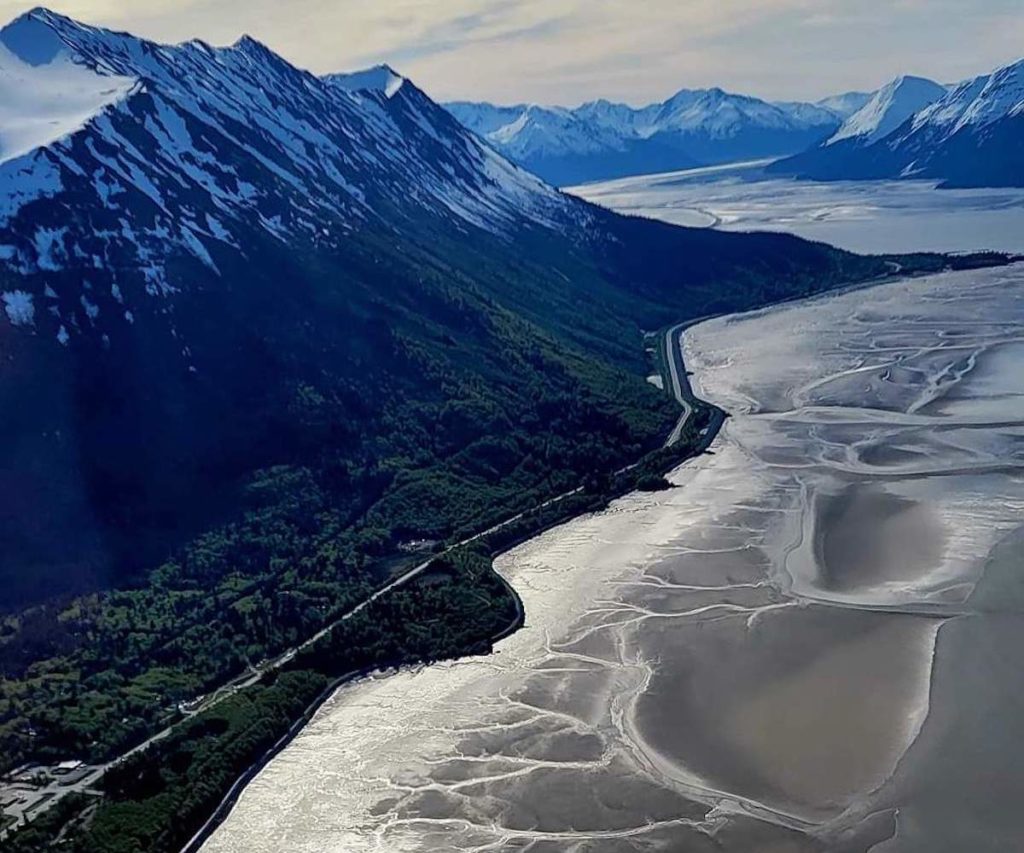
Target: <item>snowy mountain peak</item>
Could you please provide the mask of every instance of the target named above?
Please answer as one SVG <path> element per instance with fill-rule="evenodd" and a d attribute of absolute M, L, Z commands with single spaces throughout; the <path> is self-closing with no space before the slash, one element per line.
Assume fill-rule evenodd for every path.
<path fill-rule="evenodd" d="M 323 78 L 337 88 L 349 91 L 379 91 L 389 98 L 393 97 L 407 80 L 385 64 L 380 64 L 369 68 L 347 73 L 336 73 L 327 75 Z"/>
<path fill-rule="evenodd" d="M 137 83 L 134 77 L 111 74 L 100 68 L 89 67 L 58 32 L 57 26 L 63 26 L 67 20 L 42 9 L 37 9 L 19 17 L 0 31 L 0 163 L 18 157 L 73 133 L 108 107 L 125 97 Z"/>
<path fill-rule="evenodd" d="M 1024 118 L 1024 61 L 1019 61 L 947 88 L 924 78 L 900 77 L 878 91 L 827 143 L 767 167 L 770 172 L 823 180 L 914 178 L 939 180 L 944 187 L 1024 186 L 1024 161 L 1020 155 Z"/>
<path fill-rule="evenodd" d="M 833 129 L 836 120 L 832 114 L 807 104 L 791 103 L 771 104 L 754 97 L 728 92 L 718 87 L 702 90 L 680 90 L 661 107 L 656 120 L 659 132 L 667 129 L 687 133 L 700 132 L 710 134 L 714 139 L 733 136 L 747 128 L 758 128 L 770 131 L 803 131 L 815 126 Z"/>
<path fill-rule="evenodd" d="M 244 34 L 230 47 L 237 51 L 242 52 L 259 59 L 270 59 L 273 61 L 280 61 L 280 57 L 264 44 L 249 34 Z"/>
<path fill-rule="evenodd" d="M 876 91 L 868 102 L 859 110 L 847 119 L 839 129 L 825 144 L 832 144 L 852 138 L 866 145 L 875 142 L 891 133 L 917 113 L 945 96 L 948 92 L 943 86 L 925 78 L 910 76 L 900 76 Z"/>
<path fill-rule="evenodd" d="M 142 40 L 127 34 L 85 25 L 71 18 L 43 7 L 37 7 L 12 21 L 1 31 L 3 40 L 13 52 L 12 43 L 21 51 L 20 56 L 32 64 L 45 64 L 61 53 L 75 56 L 79 61 L 90 63 L 98 59 L 89 48 L 104 42 L 111 47 L 129 42 L 142 44 Z"/>

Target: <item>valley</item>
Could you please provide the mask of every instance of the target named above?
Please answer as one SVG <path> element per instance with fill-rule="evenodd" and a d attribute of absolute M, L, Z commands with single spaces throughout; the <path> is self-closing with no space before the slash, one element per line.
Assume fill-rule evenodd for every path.
<path fill-rule="evenodd" d="M 312 36 L 266 26 L 277 10 L 249 8 L 218 29 L 198 6 L 184 41 L 143 36 L 35 7 L 0 29 L 0 380 L 0 788 L 0 848 L 11 853 L 474 851 L 780 850 L 848 853 L 998 849 L 1016 835 L 1019 679 L 997 649 L 1018 647 L 1020 375 L 1024 196 L 1019 188 L 1020 62 L 950 85 L 903 75 L 878 88 L 792 101 L 737 94 L 707 83 L 632 105 L 599 98 L 571 108 L 435 100 L 417 85 L 459 40 L 440 32 L 407 56 L 418 81 L 382 62 L 352 73 L 305 52 Z M 135 6 L 95 14 L 160 33 L 176 10 L 139 22 Z M 491 27 L 492 14 L 447 21 L 454 33 Z M 987 782 L 959 795 L 955 770 Z M 354 48 L 348 24 L 331 49 Z"/>

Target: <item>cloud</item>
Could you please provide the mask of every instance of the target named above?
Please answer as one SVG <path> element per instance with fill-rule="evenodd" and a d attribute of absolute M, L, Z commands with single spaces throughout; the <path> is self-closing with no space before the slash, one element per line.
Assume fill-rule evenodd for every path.
<path fill-rule="evenodd" d="M 1018 58 L 1024 22 L 1019 0 L 371 0 L 272 0 L 52 0 L 55 9 L 86 21 L 127 30 L 162 41 L 178 41 L 198 36 L 213 43 L 229 43 L 247 31 L 297 64 L 317 72 L 348 69 L 388 60 L 437 97 L 572 103 L 599 96 L 638 103 L 663 98 L 679 88 L 715 85 L 777 98 L 809 98 L 852 88 L 871 88 L 904 71 L 952 81 Z M 26 6 L 0 0 L 0 16 L 11 18 Z"/>

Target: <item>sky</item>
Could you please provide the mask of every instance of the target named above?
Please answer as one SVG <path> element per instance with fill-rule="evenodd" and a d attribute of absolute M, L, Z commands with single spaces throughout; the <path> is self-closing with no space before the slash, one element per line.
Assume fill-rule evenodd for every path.
<path fill-rule="evenodd" d="M 438 100 L 462 99 L 573 105 L 599 96 L 638 105 L 664 99 L 681 88 L 716 87 L 772 99 L 812 100 L 851 89 L 870 90 L 900 74 L 911 73 L 946 82 L 956 81 L 1024 57 L 1024 0 L 52 0 L 48 7 L 88 23 L 126 30 L 157 41 L 175 42 L 197 37 L 214 44 L 229 44 L 247 32 L 299 66 L 321 74 L 387 62 Z M 9 20 L 28 8 L 27 3 L 0 0 L 0 19 Z"/>

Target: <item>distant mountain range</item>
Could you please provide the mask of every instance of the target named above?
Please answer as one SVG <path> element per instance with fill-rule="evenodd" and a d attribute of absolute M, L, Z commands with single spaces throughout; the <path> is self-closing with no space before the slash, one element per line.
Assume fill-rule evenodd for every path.
<path fill-rule="evenodd" d="M 921 77 L 901 76 L 874 92 L 848 92 L 813 103 L 769 102 L 716 89 L 683 90 L 666 101 L 639 108 L 598 100 L 573 109 L 527 105 L 499 107 L 484 103 L 455 102 L 446 105 L 453 115 L 503 154 L 553 184 L 561 185 L 761 158 L 780 158 L 768 172 L 821 180 L 916 177 L 936 179 L 946 186 L 1024 186 L 1024 62 L 949 87 Z"/>
<path fill-rule="evenodd" d="M 776 157 L 800 151 L 831 136 L 848 116 L 861 107 L 870 96 L 864 93 L 849 93 L 818 103 L 774 103 L 713 88 L 704 90 L 681 90 L 665 101 L 639 108 L 600 99 L 573 109 L 532 105 L 496 106 L 485 103 L 455 102 L 444 105 L 456 118 L 509 158 L 553 184 L 559 186 L 635 174 L 644 174 L 747 159 Z"/>
<path fill-rule="evenodd" d="M 812 149 L 770 165 L 770 172 L 820 180 L 846 180 L 880 178 L 933 178 L 947 187 L 1024 186 L 1024 61 L 1020 61 L 948 88 L 920 78 L 900 77 L 878 91 L 862 109 L 850 117 L 830 139 Z"/>

